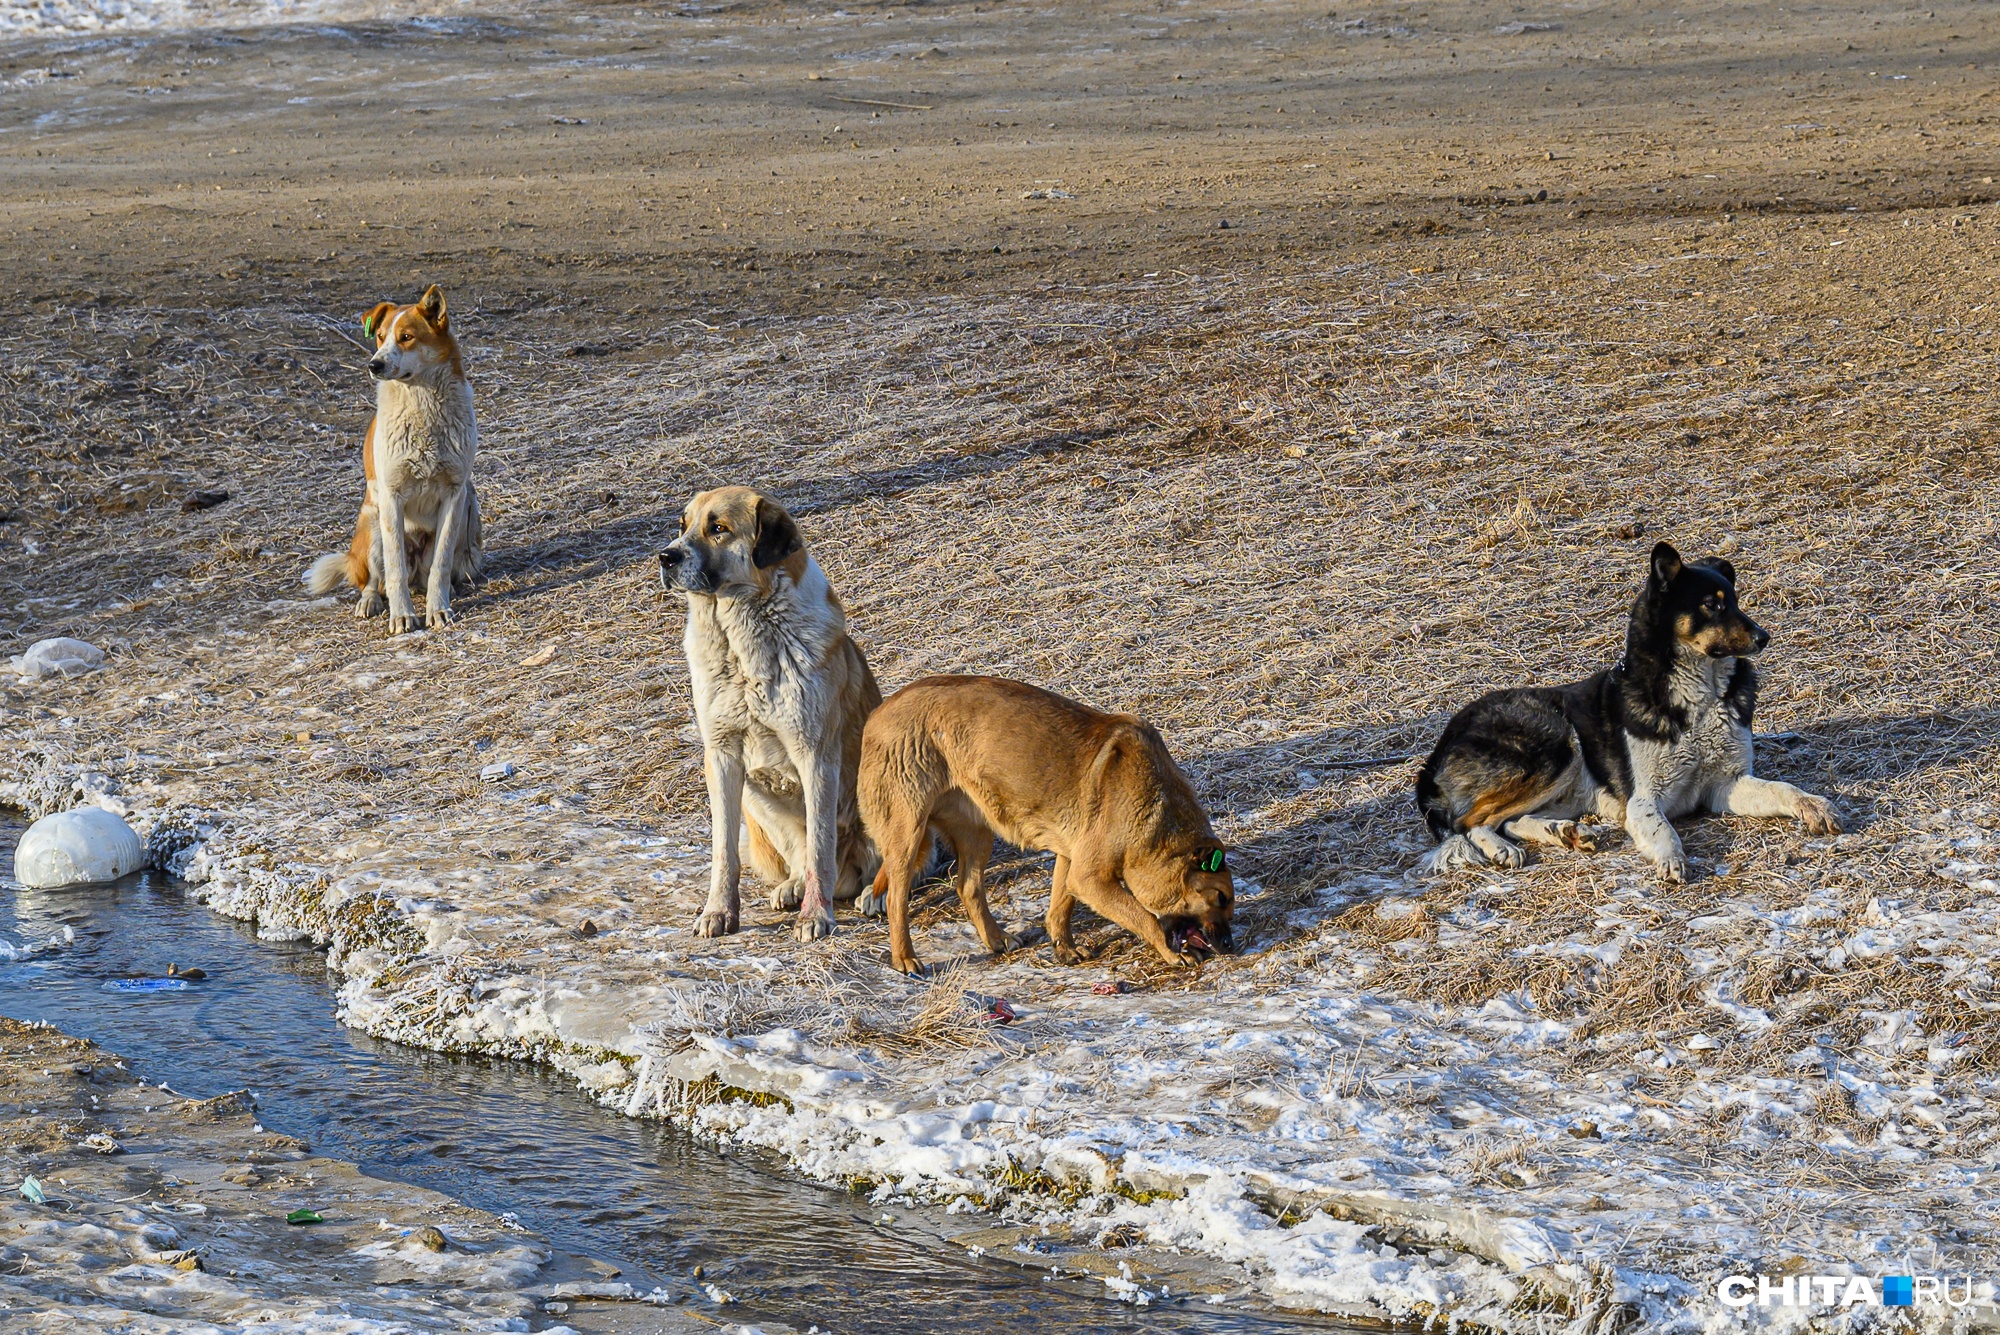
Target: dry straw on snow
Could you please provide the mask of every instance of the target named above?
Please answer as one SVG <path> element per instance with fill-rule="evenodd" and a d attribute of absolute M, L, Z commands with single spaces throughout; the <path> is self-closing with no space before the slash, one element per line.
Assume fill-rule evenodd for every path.
<path fill-rule="evenodd" d="M 1959 237 L 1905 232 L 1863 319 L 1832 320 L 1787 222 L 1772 220 L 1716 241 L 1688 231 L 1603 236 L 1526 281 L 1464 257 L 1447 273 L 1341 265 L 958 300 L 890 301 L 819 319 L 603 330 L 613 358 L 568 358 L 561 311 L 532 324 L 459 316 L 479 391 L 492 580 L 451 633 L 389 642 L 339 608 L 299 606 L 298 571 L 344 539 L 360 489 L 354 452 L 367 394 L 351 351 L 307 312 L 122 311 L 0 334 L 0 412 L 18 457 L 0 501 L 35 548 L 0 567 L 0 629 L 10 641 L 70 633 L 113 650 L 114 672 L 8 694 L 10 732 L 62 738 L 78 760 L 189 782 L 218 810 L 313 813 L 357 831 L 393 814 L 413 838 L 480 810 L 482 765 L 509 759 L 545 817 L 699 839 L 704 801 L 672 606 L 650 562 L 690 492 L 725 481 L 758 484 L 793 509 L 887 689 L 930 671 L 994 671 L 1155 719 L 1211 807 L 1253 894 L 1241 933 L 1258 948 L 1293 942 L 1300 969 L 1358 968 L 1362 986 L 1450 1017 L 1513 998 L 1577 1025 L 1559 1071 L 1569 1081 L 1669 1050 L 1630 1093 L 1681 1118 L 1662 1144 L 1721 1154 L 1742 1130 L 1740 1109 L 1689 1114 L 1706 1074 L 1818 1075 L 1817 1051 L 1861 1055 L 1874 1079 L 1935 1078 L 1956 1099 L 2000 1059 L 1985 937 L 1831 960 L 1832 945 L 1902 914 L 1974 922 L 1993 893 L 1980 872 L 1950 873 L 1955 843 L 1993 825 L 1999 586 L 1989 330 L 1970 324 L 1945 348 L 1912 346 L 1913 296 Z M 1779 823 L 1710 819 L 1685 829 L 1698 879 L 1660 888 L 1629 850 L 1547 858 L 1522 874 L 1453 874 L 1404 905 L 1422 838 L 1408 795 L 1414 763 L 1451 709 L 1489 686 L 1578 676 L 1615 659 L 1645 552 L 1658 537 L 1736 561 L 1748 610 L 1775 633 L 1764 671 L 1762 768 L 1834 795 L 1855 834 L 1825 845 Z M 889 1005 L 871 971 L 880 928 L 865 924 L 795 956 L 798 986 L 778 996 L 701 990 L 660 1037 L 788 1025 L 819 1039 L 941 1052 L 1001 1041 L 963 1006 L 981 963 Z M 1170 972 L 1106 927 L 1087 939 L 1130 980 L 1199 997 L 1252 978 L 1246 961 Z M 1990 1152 L 1989 1118 L 1897 1130 L 1942 1158 Z M 1812 1133 L 1883 1134 L 1830 1073 Z M 1016 920 L 1039 917 L 1047 862 L 1024 857 L 1000 878 Z M 567 857 L 500 823 L 466 841 L 495 861 Z M 225 505 L 183 512 L 179 499 L 200 486 L 232 490 Z M 1509 1159 L 1469 1163 L 1472 1186 L 1505 1180 Z M 949 926 L 952 897 L 934 888 L 922 923 Z M 1871 1044 L 1909 1012 L 1924 1039 Z M 1835 906 L 1781 930 L 1773 918 L 1806 904 Z M 1081 976 L 1045 969 L 1052 997 Z"/>

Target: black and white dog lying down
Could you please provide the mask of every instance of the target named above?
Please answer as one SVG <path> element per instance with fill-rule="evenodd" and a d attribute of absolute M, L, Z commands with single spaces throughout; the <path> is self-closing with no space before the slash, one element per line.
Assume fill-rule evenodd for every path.
<path fill-rule="evenodd" d="M 1484 696 L 1454 714 L 1417 778 L 1417 805 L 1440 846 L 1426 859 L 1427 870 L 1488 863 L 1511 867 L 1525 863 L 1523 844 L 1590 848 L 1574 822 L 1588 812 L 1622 826 L 1668 882 L 1686 879 L 1686 857 L 1671 820 L 1705 810 L 1760 817 L 1797 817 L 1812 834 L 1837 833 L 1841 827 L 1829 801 L 1786 783 L 1753 777 L 1752 715 L 1758 682 L 1751 659 L 1770 639 L 1739 607 L 1734 567 L 1721 557 L 1687 563 L 1664 541 L 1653 549 L 1647 584 L 1632 608 L 1624 657 L 1616 666 L 1564 687 L 1503 689 Z"/>

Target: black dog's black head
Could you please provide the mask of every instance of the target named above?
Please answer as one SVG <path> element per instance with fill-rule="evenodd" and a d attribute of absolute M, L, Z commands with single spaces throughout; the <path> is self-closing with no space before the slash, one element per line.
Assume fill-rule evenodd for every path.
<path fill-rule="evenodd" d="M 1668 626 L 1682 651 L 1718 659 L 1754 656 L 1767 645 L 1770 635 L 1743 612 L 1738 601 L 1735 569 L 1728 560 L 1716 556 L 1685 564 L 1677 550 L 1663 540 L 1654 547 L 1646 592 L 1640 604 L 1652 624 Z"/>

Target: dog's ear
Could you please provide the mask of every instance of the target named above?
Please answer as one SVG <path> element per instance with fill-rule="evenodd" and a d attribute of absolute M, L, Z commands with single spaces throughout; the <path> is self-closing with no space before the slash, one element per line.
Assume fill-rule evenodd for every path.
<path fill-rule="evenodd" d="M 447 318 L 445 296 L 439 286 L 431 285 L 419 300 L 418 307 L 423 316 L 434 328 L 443 331 L 447 325 Z"/>
<path fill-rule="evenodd" d="M 1721 576 L 1734 587 L 1737 581 L 1737 575 L 1733 564 L 1724 557 L 1716 556 L 1712 556 L 1701 559 L 1697 564 L 1712 570 Z"/>
<path fill-rule="evenodd" d="M 757 506 L 757 534 L 753 549 L 753 562 L 759 568 L 768 568 L 776 565 L 803 548 L 803 542 L 794 522 L 782 506 L 768 498 L 760 497 Z"/>
<path fill-rule="evenodd" d="M 1651 557 L 1651 572 L 1653 580 L 1661 587 L 1669 586 L 1679 575 L 1684 567 L 1681 556 L 1671 544 L 1661 540 L 1654 548 Z"/>
<path fill-rule="evenodd" d="M 393 302 L 384 301 L 377 304 L 364 318 L 362 327 L 365 336 L 378 341 L 386 327 L 385 323 L 395 307 Z"/>

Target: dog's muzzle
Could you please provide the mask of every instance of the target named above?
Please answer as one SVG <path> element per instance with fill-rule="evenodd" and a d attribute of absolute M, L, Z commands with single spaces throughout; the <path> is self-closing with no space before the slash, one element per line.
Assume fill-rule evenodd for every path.
<path fill-rule="evenodd" d="M 1718 646 L 1709 650 L 1710 656 L 1720 658 L 1755 656 L 1763 651 L 1769 643 L 1770 637 L 1769 632 L 1746 619 L 1745 624 L 1749 632 L 1747 646 L 1738 647 Z"/>
<path fill-rule="evenodd" d="M 1231 926 L 1226 922 L 1210 927 L 1191 919 L 1174 919 L 1163 922 L 1170 948 L 1177 954 L 1190 954 L 1200 957 L 1211 957 L 1218 954 L 1234 954 L 1235 948 Z"/>
<path fill-rule="evenodd" d="M 369 362 L 369 370 L 372 376 L 377 379 L 384 379 L 389 378 L 389 372 L 386 360 L 377 357 Z"/>
<path fill-rule="evenodd" d="M 708 580 L 705 571 L 692 552 L 676 543 L 658 552 L 662 588 L 671 591 L 708 592 Z"/>

